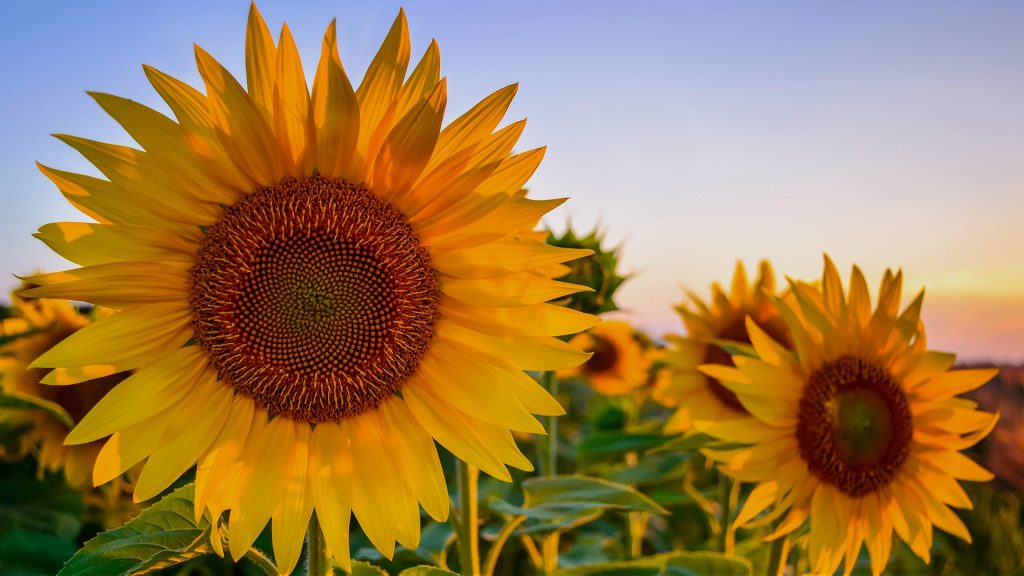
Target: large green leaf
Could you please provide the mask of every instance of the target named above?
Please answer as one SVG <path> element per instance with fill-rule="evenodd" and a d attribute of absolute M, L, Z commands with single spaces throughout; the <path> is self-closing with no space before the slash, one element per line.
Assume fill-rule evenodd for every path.
<path fill-rule="evenodd" d="M 387 576 L 388 572 L 385 570 L 368 562 L 356 560 L 353 560 L 351 576 Z M 334 566 L 333 570 L 336 576 L 350 576 L 338 566 Z"/>
<path fill-rule="evenodd" d="M 209 518 L 205 514 L 198 525 L 194 520 L 194 486 L 190 484 L 176 490 L 145 510 L 138 516 L 122 527 L 102 533 L 86 543 L 62 569 L 59 576 L 124 576 L 142 574 L 184 562 L 204 554 L 212 553 Z"/>
<path fill-rule="evenodd" d="M 619 465 L 605 475 L 608 479 L 618 483 L 636 486 L 643 485 L 662 484 L 680 479 L 685 475 L 686 469 L 685 463 L 689 460 L 690 455 L 685 453 L 666 453 L 662 454 L 650 454 L 641 459 L 635 466 Z"/>
<path fill-rule="evenodd" d="M 741 557 L 709 552 L 673 552 L 631 561 L 612 562 L 574 567 L 555 572 L 555 576 L 752 576 L 752 567 L 749 561 Z"/>
<path fill-rule="evenodd" d="M 753 568 L 749 560 L 740 556 L 731 555 L 709 552 L 675 553 L 668 560 L 660 576 L 751 576 Z"/>
<path fill-rule="evenodd" d="M 576 449 L 577 460 L 582 464 L 592 463 L 598 461 L 618 458 L 630 452 L 642 452 L 656 447 L 674 438 L 673 436 L 651 433 L 632 433 L 621 431 L 608 431 L 597 433 L 581 441 Z"/>
<path fill-rule="evenodd" d="M 598 518 L 607 510 L 612 510 L 665 513 L 664 509 L 650 498 L 629 486 L 598 478 L 572 475 L 534 478 L 523 481 L 524 504 L 517 506 L 496 498 L 487 504 L 495 511 L 512 516 L 524 516 L 529 520 L 517 530 L 519 534 L 551 531 L 580 525 Z"/>
<path fill-rule="evenodd" d="M 430 566 L 416 566 L 405 570 L 400 573 L 399 576 L 458 576 L 456 573 L 436 567 Z"/>
<path fill-rule="evenodd" d="M 45 474 L 41 477 L 37 477 L 37 463 L 31 458 L 15 463 L 0 464 L 0 575 L 53 575 L 74 552 L 74 543 L 81 528 L 81 520 L 84 509 L 81 495 L 67 486 L 60 474 Z"/>

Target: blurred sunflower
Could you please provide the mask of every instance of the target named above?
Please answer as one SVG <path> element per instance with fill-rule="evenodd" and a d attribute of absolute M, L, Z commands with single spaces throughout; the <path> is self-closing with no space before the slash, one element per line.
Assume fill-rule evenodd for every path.
<path fill-rule="evenodd" d="M 899 312 L 903 274 L 886 271 L 874 311 L 863 273 L 854 266 L 847 296 L 833 263 L 826 257 L 822 289 L 798 282 L 791 285 L 800 312 L 783 301 L 775 300 L 791 331 L 796 353 L 786 349 L 750 319 L 747 324 L 757 358 L 734 356 L 735 367 L 724 364 L 701 367 L 735 393 L 754 418 L 739 424 L 733 421 L 697 421 L 695 427 L 721 439 L 753 446 L 731 450 L 706 450 L 706 454 L 737 480 L 757 483 L 735 523 L 742 526 L 771 506 L 775 508 L 757 523 L 779 522 L 770 538 L 782 537 L 810 520 L 809 549 L 814 573 L 833 574 L 844 560 L 844 574 L 850 574 L 863 543 L 868 548 L 872 573 L 880 575 L 889 559 L 894 531 L 922 560 L 929 561 L 934 526 L 970 542 L 970 533 L 950 507 L 971 508 L 971 501 L 956 480 L 987 481 L 993 476 L 960 452 L 986 437 L 999 416 L 976 410 L 976 403 L 955 396 L 979 387 L 997 374 L 995 369 L 950 371 L 955 355 L 926 350 L 925 333 L 919 319 L 924 291 L 903 311 Z"/>
<path fill-rule="evenodd" d="M 604 395 L 611 396 L 624 395 L 647 382 L 650 359 L 644 352 L 635 330 L 630 324 L 620 321 L 604 321 L 585 332 L 577 335 L 570 340 L 569 345 L 592 354 L 590 358 L 577 368 L 558 371 L 559 378 L 581 377 L 586 380 L 595 390 Z"/>
<path fill-rule="evenodd" d="M 545 431 L 533 414 L 561 415 L 563 408 L 524 371 L 561 369 L 585 362 L 589 356 L 554 337 L 590 328 L 594 317 L 545 303 L 585 288 L 553 280 L 547 271 L 590 252 L 552 247 L 533 229 L 541 217 L 564 200 L 529 200 L 520 190 L 542 159 L 544 148 L 511 154 L 525 120 L 497 129 L 517 87 L 501 88 L 441 130 L 447 95 L 435 41 L 406 79 L 410 48 L 405 16 L 401 11 L 357 89 L 353 89 L 339 59 L 334 23 L 328 27 L 310 94 L 292 36 L 285 25 L 276 45 L 254 6 L 246 36 L 246 89 L 200 47 L 195 51 L 206 94 L 148 66 L 145 74 L 175 115 L 177 122 L 131 100 L 99 93 L 92 96 L 142 146 L 142 150 L 59 135 L 95 165 L 107 180 L 41 167 L 70 201 L 99 223 L 56 223 L 41 228 L 40 239 L 82 268 L 34 277 L 30 295 L 79 299 L 120 310 L 81 331 L 37 360 L 36 366 L 55 367 L 102 363 L 137 372 L 104 397 L 67 438 L 73 445 L 109 437 L 96 463 L 98 481 L 148 458 L 136 485 L 135 499 L 153 497 L 196 462 L 196 515 L 208 509 L 215 519 L 229 509 L 229 551 L 237 560 L 272 519 L 274 554 L 283 573 L 294 568 L 313 511 L 335 558 L 347 569 L 351 512 L 378 551 L 390 558 L 397 542 L 415 549 L 420 531 L 419 504 L 438 521 L 448 515 L 449 498 L 434 443 L 497 478 L 510 480 L 509 466 L 532 470 L 509 430 Z"/>
<path fill-rule="evenodd" d="M 701 373 L 697 367 L 703 364 L 732 364 L 731 356 L 718 343 L 751 344 L 746 322 L 748 317 L 778 341 L 789 347 L 789 334 L 784 322 L 770 302 L 776 291 L 774 272 L 769 262 L 763 260 L 759 266 L 759 274 L 752 284 L 748 283 L 747 272 L 742 262 L 737 262 L 728 295 L 717 282 L 711 286 L 712 294 L 710 304 L 693 294 L 676 309 L 683 319 L 688 336 L 667 336 L 671 346 L 665 362 L 672 377 L 662 380 L 654 390 L 654 399 L 660 403 L 677 410 L 666 424 L 667 431 L 682 432 L 691 429 L 694 415 L 713 420 L 747 418 L 749 414 L 735 394 L 714 378 Z"/>
<path fill-rule="evenodd" d="M 89 316 L 73 307 L 69 301 L 42 299 L 26 299 L 14 294 L 12 298 L 12 315 L 3 320 L 0 336 L 5 343 L 0 348 L 0 388 L 6 396 L 25 400 L 25 405 L 40 408 L 0 408 L 0 421 L 14 428 L 25 428 L 25 433 L 20 436 L 18 453 L 10 456 L 19 457 L 32 453 L 37 457 L 41 471 L 63 471 L 68 484 L 78 489 L 89 487 L 90 473 L 103 442 L 97 442 L 65 447 L 64 440 L 74 423 L 82 419 L 91 408 L 124 377 L 114 375 L 88 380 L 72 388 L 40 384 L 48 370 L 29 367 L 32 361 L 91 322 Z M 110 372 L 102 367 L 85 367 L 97 377 Z"/>

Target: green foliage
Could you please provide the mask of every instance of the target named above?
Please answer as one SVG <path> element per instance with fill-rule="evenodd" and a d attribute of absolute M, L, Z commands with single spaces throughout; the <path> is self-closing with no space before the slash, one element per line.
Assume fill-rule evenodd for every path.
<path fill-rule="evenodd" d="M 569 226 L 561 237 L 549 231 L 548 244 L 566 248 L 589 249 L 593 251 L 592 255 L 565 263 L 572 271 L 558 280 L 589 287 L 594 291 L 574 294 L 557 303 L 591 314 L 599 314 L 619 310 L 613 299 L 616 291 L 627 278 L 618 274 L 618 248 L 610 249 L 602 246 L 603 234 L 596 229 L 585 236 L 578 236 Z"/>
<path fill-rule="evenodd" d="M 457 574 L 453 572 L 439 568 L 430 566 L 417 566 L 405 570 L 400 573 L 400 576 L 457 576 Z"/>
<path fill-rule="evenodd" d="M 86 543 L 71 559 L 60 572 L 60 576 L 126 576 L 145 573 L 182 563 L 193 558 L 212 552 L 209 517 L 204 516 L 198 524 L 194 520 L 194 486 L 190 484 L 176 490 L 145 510 L 137 517 L 121 527 L 101 534 Z"/>
<path fill-rule="evenodd" d="M 601 460 L 617 459 L 631 452 L 642 452 L 660 446 L 675 437 L 654 433 L 632 433 L 621 431 L 598 432 L 582 440 L 576 447 L 576 457 L 579 464 L 584 465 Z"/>
<path fill-rule="evenodd" d="M 25 576 L 34 575 L 50 575 L 56 573 L 66 559 L 74 553 L 76 538 L 81 527 L 81 519 L 84 509 L 81 495 L 67 487 L 61 474 L 37 474 L 37 463 L 30 458 L 17 463 L 0 466 L 0 574 Z"/>
<path fill-rule="evenodd" d="M 523 506 L 517 506 L 502 500 L 493 500 L 487 503 L 492 510 L 508 516 L 524 516 L 527 520 L 516 533 L 523 534 L 548 532 L 576 527 L 597 519 L 607 510 L 646 512 L 661 514 L 666 512 L 660 505 L 632 487 L 597 478 L 573 475 L 569 476 L 553 476 L 527 479 L 522 485 L 524 497 Z"/>
<path fill-rule="evenodd" d="M 58 404 L 39 397 L 11 392 L 0 392 L 0 409 L 27 410 L 40 410 L 45 412 L 69 429 L 73 428 L 74 424 L 69 414 Z"/>
<path fill-rule="evenodd" d="M 632 561 L 612 562 L 574 567 L 556 572 L 556 576 L 752 576 L 753 568 L 749 561 L 741 557 L 708 552 L 677 552 L 658 555 Z"/>

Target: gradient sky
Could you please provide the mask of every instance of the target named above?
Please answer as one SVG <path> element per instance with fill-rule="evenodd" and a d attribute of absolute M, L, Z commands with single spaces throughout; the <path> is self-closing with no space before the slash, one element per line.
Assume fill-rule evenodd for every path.
<path fill-rule="evenodd" d="M 771 259 L 781 273 L 808 279 L 820 273 L 822 252 L 829 252 L 843 269 L 858 261 L 875 285 L 886 266 L 904 268 L 909 292 L 926 286 L 925 314 L 931 347 L 959 352 L 961 358 L 1024 362 L 1024 33 L 1024 4 L 1017 2 L 542 2 L 486 3 L 421 1 L 405 3 L 416 60 L 433 36 L 441 45 L 442 71 L 449 79 L 449 120 L 498 87 L 517 81 L 522 84 L 508 119 L 530 117 L 520 148 L 548 145 L 548 157 L 529 185 L 537 197 L 571 196 L 570 201 L 546 220 L 555 228 L 603 226 L 611 243 L 623 242 L 623 265 L 636 276 L 621 290 L 621 303 L 635 320 L 656 335 L 682 329 L 671 310 L 683 285 L 703 294 L 712 280 L 727 281 L 735 260 Z M 241 78 L 247 2 L 178 1 L 18 2 L 3 7 L 0 79 L 0 203 L 0 272 L 10 274 L 69 267 L 29 234 L 48 221 L 83 220 L 33 166 L 36 160 L 64 169 L 94 173 L 77 154 L 47 135 L 56 131 L 121 143 L 131 142 L 83 91 L 110 91 L 167 111 L 145 80 L 140 64 L 147 63 L 200 87 L 190 44 L 199 43 Z M 351 76 L 359 78 L 397 12 L 398 2 L 260 2 L 261 10 L 273 30 L 287 18 L 309 74 L 314 70 L 323 28 L 337 16 L 342 58 Z"/>

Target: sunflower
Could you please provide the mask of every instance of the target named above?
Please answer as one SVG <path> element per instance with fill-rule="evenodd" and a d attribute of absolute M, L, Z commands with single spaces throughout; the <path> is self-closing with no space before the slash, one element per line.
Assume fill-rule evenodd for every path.
<path fill-rule="evenodd" d="M 981 440 L 994 426 L 999 416 L 977 410 L 974 402 L 955 396 L 978 387 L 996 375 L 996 369 L 951 370 L 955 355 L 926 350 L 925 332 L 919 319 L 923 298 L 923 291 L 900 313 L 902 273 L 885 272 L 874 311 L 863 273 L 854 266 L 847 295 L 833 263 L 826 257 L 821 290 L 801 282 L 791 283 L 796 308 L 777 299 L 775 303 L 792 333 L 796 352 L 790 352 L 751 319 L 747 325 L 757 357 L 733 356 L 735 365 L 703 366 L 702 370 L 732 390 L 753 417 L 741 425 L 730 421 L 697 421 L 694 426 L 718 438 L 751 446 L 729 450 L 706 450 L 706 454 L 739 481 L 757 483 L 736 521 L 740 527 L 771 506 L 773 510 L 756 523 L 778 522 L 771 538 L 785 536 L 809 520 L 809 552 L 815 573 L 833 574 L 844 560 L 844 573 L 850 574 L 863 543 L 868 549 L 872 573 L 881 574 L 889 558 L 893 531 L 927 562 L 935 527 L 970 542 L 970 533 L 950 507 L 971 508 L 971 502 L 957 480 L 987 481 L 993 476 L 960 452 Z"/>
<path fill-rule="evenodd" d="M 328 27 L 310 92 L 291 33 L 285 25 L 276 44 L 254 6 L 247 22 L 245 88 L 205 51 L 195 48 L 205 94 L 149 66 L 146 75 L 173 113 L 175 121 L 131 100 L 104 94 L 92 95 L 143 149 L 59 136 L 101 170 L 106 180 L 41 167 L 66 197 L 97 223 L 53 223 L 40 229 L 40 239 L 81 268 L 34 277 L 30 295 L 84 300 L 119 312 L 82 330 L 35 362 L 43 368 L 101 364 L 138 371 L 105 396 L 67 438 L 73 445 L 109 437 L 95 464 L 99 481 L 146 459 L 134 495 L 140 501 L 155 496 L 197 462 L 195 513 L 228 516 L 229 553 L 239 559 L 271 520 L 275 556 L 283 573 L 293 569 L 314 510 L 332 555 L 348 570 L 351 513 L 383 556 L 392 557 L 396 542 L 415 549 L 420 533 L 419 504 L 434 519 L 445 520 L 450 502 L 434 442 L 498 479 L 511 480 L 507 466 L 533 469 L 514 443 L 510 430 L 544 433 L 535 415 L 559 415 L 564 410 L 525 370 L 552 370 L 582 364 L 589 356 L 555 337 L 590 328 L 595 318 L 546 303 L 584 288 L 553 280 L 549 273 L 590 252 L 550 247 L 535 227 L 541 216 L 565 200 L 530 200 L 520 191 L 543 157 L 543 148 L 512 154 L 525 120 L 497 129 L 516 91 L 515 84 L 498 90 L 441 130 L 447 95 L 435 41 L 408 77 L 409 39 L 405 16 L 401 11 L 358 87 L 353 89 L 339 58 L 334 23 Z"/>
<path fill-rule="evenodd" d="M 772 305 L 770 300 L 775 294 L 775 275 L 769 262 L 763 260 L 759 266 L 759 274 L 752 284 L 748 284 L 748 277 L 743 262 L 737 262 L 728 295 L 717 282 L 713 284 L 710 305 L 694 294 L 688 294 L 688 301 L 676 306 L 687 330 L 687 337 L 668 336 L 671 347 L 665 361 L 671 377 L 662 379 L 653 392 L 656 401 L 676 411 L 665 426 L 668 431 L 682 432 L 691 429 L 694 415 L 713 420 L 749 418 L 749 414 L 733 393 L 716 379 L 702 374 L 697 367 L 703 364 L 731 364 L 731 356 L 718 344 L 724 341 L 749 345 L 751 340 L 747 330 L 746 319 L 750 318 L 774 338 L 788 346 L 789 338 L 785 324 Z"/>
<path fill-rule="evenodd" d="M 624 395 L 641 386 L 647 382 L 650 359 L 644 352 L 635 330 L 630 324 L 622 321 L 604 321 L 584 333 L 578 334 L 570 340 L 569 345 L 592 354 L 586 362 L 576 368 L 559 371 L 558 376 L 562 378 L 582 377 L 599 393 L 610 396 Z"/>
<path fill-rule="evenodd" d="M 73 388 L 45 386 L 39 383 L 48 371 L 29 367 L 32 361 L 57 344 L 90 323 L 89 315 L 78 310 L 67 301 L 43 299 L 23 299 L 15 293 L 12 297 L 12 315 L 3 320 L 0 336 L 5 343 L 0 348 L 0 389 L 6 395 L 26 400 L 26 406 L 38 406 L 38 409 L 14 408 L 0 409 L 0 421 L 14 428 L 24 428 L 25 432 L 19 437 L 18 452 L 11 456 L 18 457 L 31 453 L 36 456 L 41 471 L 63 471 L 68 484 L 79 489 L 89 486 L 90 474 L 102 443 L 97 442 L 65 447 L 64 440 L 72 424 L 80 420 L 122 377 L 114 375 L 88 380 Z M 86 367 L 97 377 L 110 372 L 100 367 Z"/>

